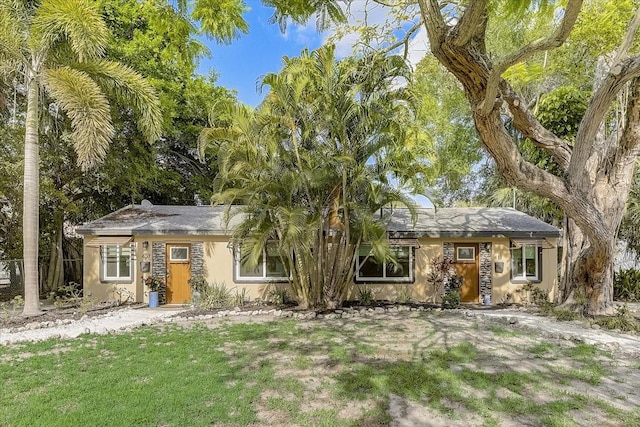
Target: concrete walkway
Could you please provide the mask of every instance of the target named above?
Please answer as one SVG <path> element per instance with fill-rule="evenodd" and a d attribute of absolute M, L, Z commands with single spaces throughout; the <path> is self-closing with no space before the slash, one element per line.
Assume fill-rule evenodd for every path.
<path fill-rule="evenodd" d="M 100 316 L 92 317 L 87 316 L 67 324 L 56 324 L 56 326 L 44 328 L 22 330 L 15 332 L 7 332 L 7 330 L 0 330 L 0 345 L 29 341 L 34 342 L 53 338 L 66 339 L 75 338 L 82 334 L 107 334 L 111 332 L 119 331 L 159 322 L 166 318 L 173 316 L 185 310 L 181 308 L 164 308 L 160 309 L 138 308 L 140 309 L 116 310 Z"/>

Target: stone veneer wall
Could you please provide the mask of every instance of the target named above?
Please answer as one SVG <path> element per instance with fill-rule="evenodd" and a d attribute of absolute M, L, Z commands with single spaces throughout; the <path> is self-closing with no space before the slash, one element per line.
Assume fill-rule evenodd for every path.
<path fill-rule="evenodd" d="M 159 304 L 166 304 L 166 275 L 167 271 L 166 260 L 166 244 L 163 242 L 154 242 L 152 245 L 152 275 L 162 279 L 164 283 L 159 290 Z"/>
<path fill-rule="evenodd" d="M 205 272 L 204 271 L 204 242 L 195 242 L 191 244 L 191 249 L 190 272 L 192 278 L 199 276 L 203 276 Z"/>
<path fill-rule="evenodd" d="M 453 262 L 455 260 L 454 253 L 454 243 L 450 242 L 443 242 L 443 259 L 449 259 Z M 450 292 L 451 288 L 449 279 L 445 279 L 444 288 L 445 293 Z M 452 264 L 450 271 L 452 275 L 456 273 L 455 268 Z"/>
<path fill-rule="evenodd" d="M 450 242 L 444 242 L 443 245 L 443 257 L 451 260 L 454 261 L 454 243 Z"/>
<path fill-rule="evenodd" d="M 480 284 L 480 293 L 481 297 L 484 295 L 491 295 L 492 287 L 492 243 L 488 242 L 479 244 Z"/>

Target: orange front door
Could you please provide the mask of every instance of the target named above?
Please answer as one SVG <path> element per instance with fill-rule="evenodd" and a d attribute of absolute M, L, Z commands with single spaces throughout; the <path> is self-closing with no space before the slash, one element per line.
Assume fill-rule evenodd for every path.
<path fill-rule="evenodd" d="M 477 244 L 466 244 L 460 243 L 454 245 L 454 257 L 456 274 L 463 278 L 463 282 L 460 291 L 461 302 L 479 302 L 479 257 Z"/>
<path fill-rule="evenodd" d="M 189 303 L 191 299 L 191 294 L 190 287 L 188 282 L 190 278 L 190 244 L 167 244 L 166 248 L 167 264 L 167 283 L 166 296 L 167 304 L 178 304 Z"/>

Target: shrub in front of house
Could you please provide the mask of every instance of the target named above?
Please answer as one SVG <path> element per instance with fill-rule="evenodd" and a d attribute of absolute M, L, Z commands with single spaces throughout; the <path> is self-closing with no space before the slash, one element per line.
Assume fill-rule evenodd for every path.
<path fill-rule="evenodd" d="M 620 301 L 627 301 L 631 302 L 640 301 L 640 270 L 634 269 L 633 268 L 616 272 L 614 276 L 614 299 Z"/>

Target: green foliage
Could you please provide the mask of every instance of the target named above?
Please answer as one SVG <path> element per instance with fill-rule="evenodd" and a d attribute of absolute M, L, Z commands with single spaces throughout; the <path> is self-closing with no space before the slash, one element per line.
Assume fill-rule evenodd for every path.
<path fill-rule="evenodd" d="M 371 305 L 374 299 L 374 295 L 373 290 L 369 287 L 365 285 L 359 285 L 357 289 L 358 289 L 357 299 L 359 303 L 364 306 L 368 306 Z"/>
<path fill-rule="evenodd" d="M 614 273 L 614 300 L 623 301 L 633 302 L 640 301 L 640 270 L 633 269 L 622 270 Z"/>
<path fill-rule="evenodd" d="M 0 302 L 0 311 L 1 319 L 6 322 L 13 317 L 18 315 L 24 306 L 24 299 L 19 295 L 8 301 L 4 301 Z"/>
<path fill-rule="evenodd" d="M 146 287 L 152 292 L 157 292 L 164 284 L 164 279 L 161 278 L 156 276 L 149 276 L 145 278 L 143 278 L 143 282 Z"/>
<path fill-rule="evenodd" d="M 396 302 L 403 304 L 407 304 L 411 302 L 412 302 L 412 286 L 410 285 L 401 285 L 398 291 L 397 290 L 396 299 L 395 297 Z"/>
<path fill-rule="evenodd" d="M 460 294 L 458 290 L 450 290 L 445 293 L 442 299 L 442 308 L 448 309 L 452 309 L 459 308 L 460 304 Z"/>
<path fill-rule="evenodd" d="M 281 285 L 275 284 L 271 286 L 267 296 L 267 300 L 272 304 L 277 305 L 283 305 L 288 304 L 292 302 L 292 300 L 286 285 Z"/>
<path fill-rule="evenodd" d="M 590 91 L 580 90 L 573 86 L 562 86 L 546 94 L 541 98 L 537 114 L 538 119 L 546 128 L 560 137 L 572 141 L 575 139 L 575 135 L 586 110 L 588 101 L 591 95 Z"/>
<path fill-rule="evenodd" d="M 205 276 L 203 275 L 198 275 L 191 277 L 188 281 L 189 286 L 190 286 L 192 290 L 192 291 L 201 292 L 207 287 L 208 287 L 208 282 Z"/>
<path fill-rule="evenodd" d="M 242 16 L 248 9 L 242 0 L 230 0 L 223 2 L 216 0 L 198 0 L 194 5 L 192 12 L 192 16 L 201 24 L 203 30 L 215 37 L 217 41 L 224 43 L 229 43 L 234 39 L 238 37 L 240 33 L 248 33 L 248 25 Z"/>
<path fill-rule="evenodd" d="M 622 39 L 627 30 L 627 26 L 634 14 L 637 4 L 632 0 L 591 0 L 586 2 L 568 41 L 567 51 L 573 51 L 575 56 L 582 54 L 594 59 L 599 56 L 609 54 L 615 50 Z"/>
<path fill-rule="evenodd" d="M 625 332 L 640 332 L 640 321 L 634 317 L 632 313 L 629 309 L 626 304 L 616 307 L 616 314 L 613 316 L 608 316 L 598 317 L 593 320 L 594 323 L 599 325 L 608 329 L 616 329 Z"/>
<path fill-rule="evenodd" d="M 525 293 L 526 303 L 533 304 L 539 307 L 543 307 L 547 306 L 551 304 L 549 300 L 549 292 L 538 287 L 534 284 L 532 282 L 528 282 L 527 284 L 516 290 L 516 292 L 521 293 Z"/>
<path fill-rule="evenodd" d="M 233 295 L 232 296 L 232 304 L 236 307 L 244 307 L 250 300 L 247 288 L 243 287 L 241 290 L 237 289 L 235 291 Z"/>
<path fill-rule="evenodd" d="M 257 264 L 267 243 L 273 241 L 273 249 L 291 275 L 291 288 L 295 299 L 304 307 L 337 306 L 342 302 L 352 278 L 357 248 L 361 242 L 371 243 L 375 258 L 394 262 L 385 237 L 384 223 L 390 213 L 379 215 L 381 208 L 392 205 L 412 205 L 412 201 L 390 180 L 393 176 L 406 188 L 419 179 L 421 168 L 407 144 L 415 134 L 410 93 L 404 88 L 392 86 L 393 79 L 409 77 L 409 70 L 402 58 L 379 55 L 335 61 L 335 47 L 327 46 L 313 52 L 303 51 L 299 58 L 285 58 L 281 73 L 265 75 L 262 85 L 270 89 L 262 105 L 254 111 L 240 107 L 230 108 L 233 124 L 205 130 L 200 137 L 202 152 L 207 145 L 217 147 L 220 172 L 216 184 L 215 202 L 227 205 L 229 217 L 243 213 L 245 219 L 235 229 L 234 240 L 239 244 L 241 261 L 251 267 Z"/>
<path fill-rule="evenodd" d="M 560 321 L 572 321 L 576 320 L 585 319 L 581 312 L 576 311 L 571 309 L 563 308 L 555 308 L 552 312 L 555 318 Z"/>
<path fill-rule="evenodd" d="M 431 55 L 426 55 L 416 67 L 411 85 L 417 104 L 417 120 L 425 124 L 419 134 L 420 138 L 413 142 L 411 147 L 414 152 L 428 164 L 425 176 L 426 183 L 435 186 L 434 202 L 445 206 L 461 201 L 470 201 L 476 194 L 476 177 L 471 172 L 481 161 L 483 156 L 471 116 L 471 112 L 461 87 L 450 73 Z"/>
<path fill-rule="evenodd" d="M 229 307 L 233 301 L 233 295 L 231 290 L 227 288 L 225 283 L 212 282 L 208 284 L 200 290 L 200 296 L 198 300 L 198 307 L 207 310 L 221 309 Z"/>

